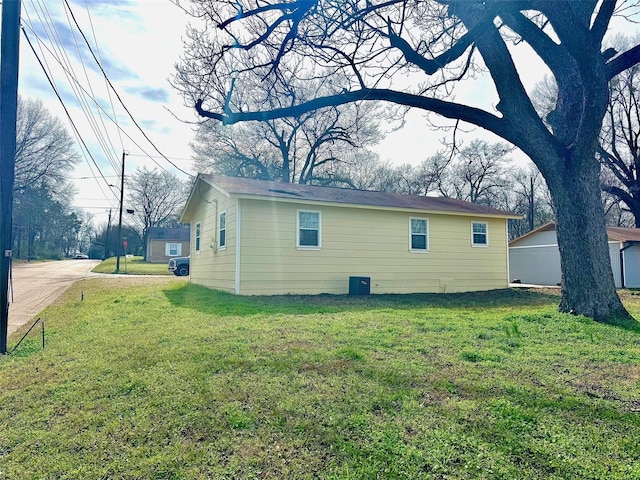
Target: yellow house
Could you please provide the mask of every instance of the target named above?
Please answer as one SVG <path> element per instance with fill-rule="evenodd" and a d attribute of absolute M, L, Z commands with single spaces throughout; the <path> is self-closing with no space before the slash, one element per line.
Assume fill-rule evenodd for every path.
<path fill-rule="evenodd" d="M 508 288 L 508 257 L 507 220 L 519 217 L 510 213 L 454 199 L 313 186 L 199 174 L 180 219 L 191 227 L 191 282 L 241 295 L 316 294 L 358 294 L 454 292 Z"/>

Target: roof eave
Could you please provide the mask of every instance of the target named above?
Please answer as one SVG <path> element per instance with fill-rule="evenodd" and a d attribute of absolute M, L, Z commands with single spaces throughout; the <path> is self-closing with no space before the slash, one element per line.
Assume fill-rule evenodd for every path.
<path fill-rule="evenodd" d="M 198 174 L 190 192 L 189 196 L 187 200 L 180 216 L 180 223 L 189 223 L 189 221 L 185 218 L 192 204 L 192 201 L 195 195 L 196 189 L 200 187 L 198 182 L 204 182 L 209 186 L 219 191 L 224 195 L 228 197 L 230 196 L 230 193 L 225 190 L 224 188 L 212 181 L 203 174 Z"/>
<path fill-rule="evenodd" d="M 503 213 L 483 212 L 468 212 L 460 210 L 455 210 L 412 207 L 401 207 L 378 205 L 373 205 L 323 200 L 318 200 L 302 198 L 289 198 L 277 196 L 254 194 L 235 193 L 236 198 L 266 201 L 290 203 L 299 203 L 313 205 L 319 205 L 336 206 L 374 210 L 416 212 L 422 213 L 461 216 L 501 218 L 510 219 L 523 219 L 521 215 L 512 214 L 507 212 Z"/>

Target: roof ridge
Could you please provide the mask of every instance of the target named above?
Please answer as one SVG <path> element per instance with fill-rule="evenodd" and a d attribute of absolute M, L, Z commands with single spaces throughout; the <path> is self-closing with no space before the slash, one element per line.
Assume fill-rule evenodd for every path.
<path fill-rule="evenodd" d="M 455 198 L 423 195 L 415 195 L 392 192 L 346 188 L 342 187 L 289 183 L 280 181 L 256 179 L 208 174 L 199 174 L 204 180 L 228 193 L 276 198 L 293 198 L 306 201 L 315 201 L 376 207 L 401 208 L 459 213 L 465 213 L 471 215 L 491 215 L 515 218 L 520 218 L 520 216 L 507 211 Z M 287 188 L 278 188 L 282 186 Z"/>

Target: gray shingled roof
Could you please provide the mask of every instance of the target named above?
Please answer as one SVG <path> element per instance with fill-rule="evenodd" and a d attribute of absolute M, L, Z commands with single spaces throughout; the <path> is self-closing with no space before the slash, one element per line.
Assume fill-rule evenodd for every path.
<path fill-rule="evenodd" d="M 609 239 L 621 242 L 640 242 L 640 229 L 638 228 L 612 227 L 607 225 L 606 229 L 607 235 Z M 511 241 L 509 246 L 514 246 L 522 240 L 539 232 L 550 231 L 555 231 L 555 222 L 549 222 Z"/>
<path fill-rule="evenodd" d="M 172 228 L 154 227 L 150 227 L 147 231 L 147 238 L 150 240 L 154 240 L 158 239 L 163 240 L 170 240 L 183 241 L 188 242 L 190 239 L 190 228 Z"/>
<path fill-rule="evenodd" d="M 406 195 L 393 193 L 370 191 L 331 187 L 325 187 L 268 181 L 234 177 L 217 176 L 208 174 L 198 174 L 204 181 L 228 193 L 243 196 L 269 197 L 304 201 L 325 202 L 354 205 L 363 205 L 368 206 L 459 213 L 474 215 L 486 215 L 521 218 L 516 214 L 456 199 L 437 197 Z"/>

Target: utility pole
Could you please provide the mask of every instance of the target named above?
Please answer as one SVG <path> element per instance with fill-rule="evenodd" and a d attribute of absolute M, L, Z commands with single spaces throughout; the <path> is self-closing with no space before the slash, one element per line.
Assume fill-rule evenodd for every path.
<path fill-rule="evenodd" d="M 119 273 L 120 269 L 120 249 L 122 240 L 121 237 L 122 225 L 123 203 L 124 186 L 125 166 L 125 158 L 126 152 L 123 151 L 122 158 L 121 182 L 120 185 L 120 201 L 119 216 L 118 229 L 117 233 L 118 239 L 116 249 L 116 269 L 115 273 Z"/>
<path fill-rule="evenodd" d="M 533 176 L 530 176 L 530 189 L 531 195 L 530 193 L 529 218 L 529 229 L 531 232 L 534 228 L 535 223 L 534 220 L 534 180 Z"/>
<path fill-rule="evenodd" d="M 21 0 L 2 0 L 2 16 L 0 40 L 0 218 L 0 354 L 6 354 L 7 350 L 9 300 L 8 296 L 12 241 L 12 214 L 15 165 L 17 102 L 19 55 L 19 33 L 21 6 Z"/>
<path fill-rule="evenodd" d="M 111 219 L 112 211 L 113 210 L 109 209 L 108 222 L 106 234 L 105 247 L 103 258 L 104 261 L 107 257 L 108 259 L 109 249 L 108 251 L 109 245 L 109 238 Z"/>

